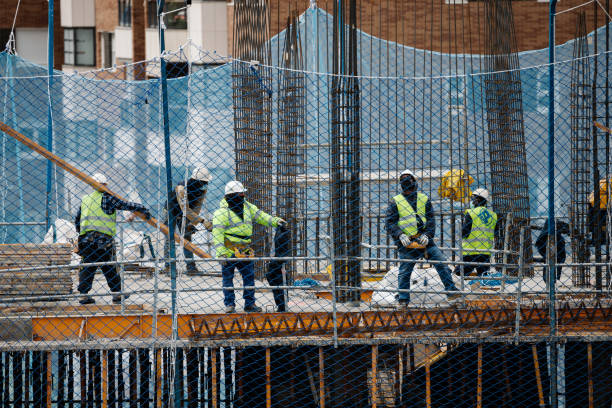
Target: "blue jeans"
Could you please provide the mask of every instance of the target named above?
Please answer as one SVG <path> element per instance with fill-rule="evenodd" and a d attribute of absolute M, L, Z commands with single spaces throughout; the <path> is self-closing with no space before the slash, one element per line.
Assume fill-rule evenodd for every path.
<path fill-rule="evenodd" d="M 399 257 L 402 259 L 417 260 L 424 257 L 426 251 L 430 261 L 445 261 L 443 254 L 434 243 L 425 249 L 409 249 L 402 246 L 399 247 Z M 410 290 L 410 280 L 415 262 L 402 262 L 399 267 L 398 284 L 400 290 Z M 458 290 L 452 280 L 450 268 L 445 264 L 437 264 L 432 262 L 441 279 L 446 291 L 454 291 Z M 399 298 L 400 302 L 410 302 L 410 292 L 399 292 Z"/>
<path fill-rule="evenodd" d="M 238 269 L 243 279 L 243 286 L 254 286 L 254 261 L 233 261 L 229 260 L 222 263 L 222 284 L 224 288 L 233 286 L 234 269 Z M 233 289 L 223 289 L 224 299 L 224 306 L 235 306 L 235 295 Z M 243 298 L 245 302 L 245 307 L 250 307 L 255 305 L 254 289 L 245 289 L 243 292 Z"/>

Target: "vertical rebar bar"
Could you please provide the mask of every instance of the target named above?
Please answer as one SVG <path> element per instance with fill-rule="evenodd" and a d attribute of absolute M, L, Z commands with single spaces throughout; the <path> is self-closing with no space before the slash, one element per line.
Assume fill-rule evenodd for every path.
<path fill-rule="evenodd" d="M 331 139 L 331 186 L 332 232 L 333 248 L 335 260 L 333 266 L 337 286 L 361 287 L 361 262 L 356 258 L 360 257 L 362 222 L 360 215 L 360 122 L 359 83 L 357 76 L 356 0 L 348 0 L 348 8 L 344 0 L 337 0 L 334 4 L 333 53 L 333 73 L 331 89 L 332 130 Z M 360 302 L 360 291 L 351 291 L 341 290 L 337 293 L 339 302 Z M 348 14 L 348 23 L 344 22 Z"/>
<path fill-rule="evenodd" d="M 232 83 L 233 93 L 236 177 L 247 188 L 248 201 L 267 212 L 271 212 L 272 194 L 272 99 L 271 51 L 269 38 L 270 12 L 268 0 L 234 0 L 234 25 L 233 50 L 235 59 L 232 63 Z M 255 256 L 270 256 L 271 238 L 262 225 L 254 224 L 252 242 Z M 256 277 L 262 280 L 264 272 L 264 263 L 255 262 Z"/>
<path fill-rule="evenodd" d="M 581 10 L 577 15 L 571 75 L 571 174 L 570 221 L 570 234 L 573 258 L 574 263 L 589 263 L 590 255 L 588 240 L 588 226 L 589 194 L 591 190 L 590 168 L 591 164 L 591 82 L 590 73 L 589 52 L 587 38 L 586 13 Z M 573 266 L 572 282 L 574 286 L 585 287 L 590 285 L 590 267 L 584 266 Z"/>

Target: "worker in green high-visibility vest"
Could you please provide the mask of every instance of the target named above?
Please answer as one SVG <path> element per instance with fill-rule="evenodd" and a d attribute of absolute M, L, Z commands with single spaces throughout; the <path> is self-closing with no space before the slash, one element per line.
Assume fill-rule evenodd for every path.
<path fill-rule="evenodd" d="M 128 295 L 121 296 L 121 280 L 117 270 L 114 240 L 116 233 L 116 211 L 120 210 L 141 212 L 149 219 L 151 214 L 142 204 L 124 201 L 108 193 L 97 190 L 83 197 L 75 219 L 76 230 L 79 234 L 78 243 L 78 253 L 81 257 L 84 264 L 109 262 L 100 267 L 113 294 L 112 303 L 121 303 L 122 299 L 126 299 Z M 80 268 L 78 291 L 82 296 L 79 302 L 83 304 L 92 304 L 96 301 L 89 295 L 98 266 L 94 264 Z M 92 177 L 97 183 L 107 186 L 107 179 L 104 174 L 96 173 Z"/>
<path fill-rule="evenodd" d="M 433 264 L 447 293 L 447 299 L 454 302 L 459 296 L 454 292 L 458 291 L 452 279 L 450 268 L 444 263 L 436 263 L 436 261 L 445 262 L 445 257 L 434 242 L 435 232 L 435 217 L 431 202 L 427 195 L 418 191 L 418 184 L 416 176 L 411 170 L 407 169 L 400 172 L 399 185 L 401 192 L 393 197 L 386 212 L 385 224 L 387 232 L 397 246 L 400 259 L 402 260 L 399 267 L 398 278 L 398 286 L 400 290 L 398 298 L 400 308 L 407 308 L 410 301 L 410 279 L 416 260 L 426 257 Z"/>
<path fill-rule="evenodd" d="M 497 221 L 497 214 L 491 209 L 486 207 L 490 199 L 488 190 L 483 188 L 479 188 L 474 190 L 471 197 L 471 208 L 466 210 L 464 215 L 462 229 L 462 234 L 463 262 L 470 262 L 479 263 L 482 265 L 464 265 L 463 270 L 464 276 L 469 276 L 475 268 L 478 276 L 482 276 L 490 268 L 491 252 L 494 246 L 495 232 Z"/>

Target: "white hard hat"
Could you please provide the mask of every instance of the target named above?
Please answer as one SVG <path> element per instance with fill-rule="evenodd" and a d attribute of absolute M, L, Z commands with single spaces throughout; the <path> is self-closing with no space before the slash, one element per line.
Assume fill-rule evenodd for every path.
<path fill-rule="evenodd" d="M 195 168 L 191 176 L 191 179 L 199 180 L 205 182 L 210 182 L 211 180 L 211 175 L 209 171 L 206 167 L 197 167 L 199 168 Z"/>
<path fill-rule="evenodd" d="M 478 188 L 474 190 L 472 194 L 473 196 L 477 196 L 482 198 L 486 201 L 489 202 L 489 191 L 483 188 Z"/>
<path fill-rule="evenodd" d="M 238 193 L 245 192 L 247 191 L 243 184 L 238 181 L 235 180 L 228 182 L 225 187 L 225 191 L 224 194 L 226 195 L 234 193 Z"/>
<path fill-rule="evenodd" d="M 412 176 L 415 181 L 417 178 L 415 174 L 409 169 L 404 169 L 400 174 L 400 179 L 403 176 L 408 175 Z"/>
<path fill-rule="evenodd" d="M 95 173 L 92 177 L 94 181 L 95 181 L 101 184 L 107 184 L 107 179 L 105 175 L 101 173 Z"/>

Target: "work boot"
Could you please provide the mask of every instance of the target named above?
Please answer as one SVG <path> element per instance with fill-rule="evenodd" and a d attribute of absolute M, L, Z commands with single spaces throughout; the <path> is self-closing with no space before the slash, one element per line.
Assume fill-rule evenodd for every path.
<path fill-rule="evenodd" d="M 114 295 L 112 298 L 112 302 L 115 304 L 119 304 L 122 302 L 122 298 L 124 301 L 127 300 L 130 296 L 129 294 L 125 294 L 123 295 Z"/>
<path fill-rule="evenodd" d="M 407 310 L 409 306 L 409 300 L 399 300 L 398 305 L 399 310 Z"/>
<path fill-rule="evenodd" d="M 226 306 L 225 309 L 225 313 L 235 313 L 235 306 Z"/>
<path fill-rule="evenodd" d="M 244 311 L 250 313 L 257 313 L 262 312 L 262 308 L 254 304 L 254 305 L 249 306 L 245 306 Z"/>
<path fill-rule="evenodd" d="M 277 312 L 281 313 L 286 312 L 286 306 L 284 305 L 279 305 L 278 307 L 277 305 L 276 312 Z"/>
<path fill-rule="evenodd" d="M 198 269 L 195 264 L 187 264 L 186 273 L 186 275 L 191 276 L 197 276 L 201 275 L 201 273 Z"/>
<path fill-rule="evenodd" d="M 95 299 L 94 301 L 93 297 L 87 295 L 83 295 L 79 301 L 80 304 L 84 305 L 91 304 L 95 304 Z"/>

